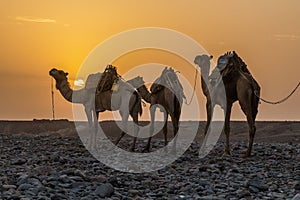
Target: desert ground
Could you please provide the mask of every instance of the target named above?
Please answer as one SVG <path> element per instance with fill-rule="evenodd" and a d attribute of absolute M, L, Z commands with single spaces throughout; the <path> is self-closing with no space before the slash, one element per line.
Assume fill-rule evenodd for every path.
<path fill-rule="evenodd" d="M 300 193 L 300 122 L 256 122 L 257 130 L 254 143 L 252 156 L 248 158 L 241 157 L 247 148 L 248 132 L 247 122 L 231 122 L 231 143 L 232 157 L 223 157 L 224 143 L 224 136 L 222 135 L 213 150 L 204 158 L 199 158 L 198 153 L 203 137 L 205 122 L 201 122 L 196 138 L 185 154 L 171 164 L 154 172 L 140 173 L 129 173 L 116 170 L 103 164 L 92 156 L 82 143 L 75 129 L 74 123 L 66 120 L 35 120 L 31 121 L 0 121 L 0 199 L 150 199 L 283 199 L 292 199 Z M 120 131 L 113 121 L 104 121 L 99 124 L 106 134 L 113 140 L 119 135 Z M 154 150 L 163 145 L 163 135 L 159 134 L 154 137 L 152 144 Z M 131 136 L 126 136 L 121 142 L 120 146 L 128 150 L 131 143 Z M 146 144 L 145 139 L 138 139 L 137 146 L 138 153 Z M 170 130 L 168 134 L 171 138 L 171 124 L 169 124 Z M 181 122 L 185 125 L 192 122 Z"/>

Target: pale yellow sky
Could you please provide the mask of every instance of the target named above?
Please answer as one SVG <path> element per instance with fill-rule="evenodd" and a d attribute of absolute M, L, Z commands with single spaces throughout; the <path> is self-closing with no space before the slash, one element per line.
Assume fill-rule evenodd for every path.
<path fill-rule="evenodd" d="M 196 0 L 184 1 L 178 0 L 156 1 L 101 1 L 97 0 L 87 1 L 75 1 L 71 0 L 55 1 L 18 0 L 14 1 L 2 0 L 0 4 L 0 90 L 1 94 L 0 105 L 0 119 L 18 119 L 51 118 L 50 79 L 48 72 L 52 67 L 58 67 L 69 72 L 71 77 L 75 77 L 83 61 L 95 46 L 112 36 L 126 30 L 144 27 L 161 27 L 176 30 L 191 37 L 199 43 L 211 54 L 216 58 L 227 51 L 234 50 L 241 56 L 262 88 L 262 97 L 271 100 L 278 100 L 287 95 L 299 81 L 300 67 L 298 63 L 300 48 L 300 1 L 296 0 L 270 0 L 238 1 L 234 0 L 224 1 L 219 0 L 203 1 Z M 285 103 L 274 106 L 262 103 L 259 107 L 258 120 L 299 120 L 300 112 L 299 106 L 300 98 L 299 91 Z M 56 104 L 56 117 L 72 119 L 72 106 L 56 92 L 55 96 Z M 126 57 L 118 61 L 120 66 L 131 66 L 145 62 L 154 62 L 158 60 L 164 64 L 173 63 L 157 56 L 152 60 L 148 53 L 144 52 L 144 60 Z M 244 120 L 244 116 L 236 103 L 231 118 Z M 198 80 L 199 97 L 201 96 L 200 85 Z M 206 116 L 202 116 L 203 121 Z"/>

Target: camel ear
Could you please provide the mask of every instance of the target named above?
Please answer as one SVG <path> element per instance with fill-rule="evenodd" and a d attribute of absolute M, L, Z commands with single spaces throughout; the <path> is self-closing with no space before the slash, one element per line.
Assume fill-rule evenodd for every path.
<path fill-rule="evenodd" d="M 213 57 L 213 55 L 210 55 L 210 59 L 214 58 Z"/>
<path fill-rule="evenodd" d="M 66 71 L 65 76 L 68 76 L 69 73 L 67 72 Z"/>

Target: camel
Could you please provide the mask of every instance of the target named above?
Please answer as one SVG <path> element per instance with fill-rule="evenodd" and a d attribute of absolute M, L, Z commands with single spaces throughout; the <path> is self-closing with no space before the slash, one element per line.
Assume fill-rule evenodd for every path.
<path fill-rule="evenodd" d="M 117 83 L 118 91 L 107 90 L 97 94 L 96 89 L 92 90 L 86 88 L 75 90 L 71 89 L 67 78 L 68 74 L 62 70 L 58 70 L 54 68 L 48 73 L 56 80 L 56 87 L 60 92 L 63 97 L 68 101 L 72 103 L 78 103 L 84 105 L 86 114 L 90 127 L 92 127 L 94 122 L 94 130 L 91 136 L 91 141 L 94 144 L 90 144 L 91 148 L 95 148 L 95 137 L 99 123 L 98 125 L 99 112 L 110 111 L 114 111 L 119 110 L 120 114 L 122 118 L 123 130 L 120 136 L 117 140 L 116 144 L 118 144 L 126 132 L 128 118 L 130 114 L 135 124 L 138 124 L 138 114 L 142 115 L 141 99 L 137 93 L 131 85 L 120 79 Z M 130 149 L 131 151 L 135 151 L 136 137 L 134 137 L 132 145 Z M 139 127 L 135 126 L 134 131 L 135 136 L 137 135 Z M 97 75 L 101 76 L 101 72 Z M 98 74 L 93 75 L 95 76 Z"/>
<path fill-rule="evenodd" d="M 152 84 L 149 92 L 147 88 L 144 84 L 143 78 L 139 76 L 128 81 L 132 86 L 136 88 L 138 92 L 141 96 L 146 102 L 151 104 L 150 107 L 150 115 L 151 119 L 150 126 L 150 136 L 146 147 L 144 150 L 145 152 L 149 152 L 151 147 L 151 136 L 154 130 L 155 112 L 158 105 L 162 106 L 165 110 L 164 115 L 164 124 L 163 129 L 165 146 L 168 143 L 167 138 L 167 120 L 169 115 L 170 115 L 173 127 L 173 133 L 175 138 L 178 131 L 179 127 L 179 120 L 181 113 L 181 108 L 184 96 L 182 85 L 180 83 L 176 74 L 173 69 L 166 67 L 163 71 L 160 77 Z M 173 152 L 176 147 L 176 137 L 174 143 L 173 148 Z"/>
<path fill-rule="evenodd" d="M 206 98 L 206 105 L 207 121 L 204 132 L 204 135 L 206 135 L 212 119 L 213 106 L 212 108 L 211 98 L 208 85 L 209 83 L 210 62 L 210 61 L 213 57 L 212 55 L 208 56 L 209 55 L 198 55 L 200 56 L 196 56 L 194 62 L 196 64 L 200 67 L 201 75 L 201 85 L 202 91 Z"/>
<path fill-rule="evenodd" d="M 256 132 L 255 121 L 258 111 L 259 97 L 260 91 L 260 87 L 256 80 L 252 76 L 246 65 L 240 57 L 234 51 L 225 54 L 219 57 L 217 65 L 206 83 L 209 84 L 208 90 L 212 96 L 209 102 L 209 107 L 208 111 L 210 118 L 206 119 L 211 121 L 212 110 L 216 104 L 220 104 L 223 109 L 225 114 L 225 119 L 223 131 L 225 133 L 226 137 L 225 155 L 231 155 L 229 142 L 230 136 L 230 118 L 232 106 L 234 102 L 238 101 L 240 106 L 242 110 L 246 116 L 249 128 L 249 141 L 248 148 L 245 154 L 245 158 L 251 156 L 251 154 L 255 132 Z M 224 85 L 226 93 L 226 105 L 224 105 L 225 100 L 218 100 L 218 91 L 219 85 L 217 80 L 219 75 L 222 78 Z M 209 66 L 210 65 L 203 66 L 199 60 L 198 55 L 195 59 L 195 64 L 198 64 L 201 69 Z M 208 125 L 211 122 L 207 122 Z M 214 74 L 219 74 L 217 76 Z M 210 70 L 206 69 L 208 71 Z"/>

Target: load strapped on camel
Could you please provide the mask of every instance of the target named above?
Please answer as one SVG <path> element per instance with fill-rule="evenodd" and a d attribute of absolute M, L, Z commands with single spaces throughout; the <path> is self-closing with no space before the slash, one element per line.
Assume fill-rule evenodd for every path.
<path fill-rule="evenodd" d="M 165 67 L 163 71 L 162 72 L 161 76 L 156 79 L 151 86 L 150 90 L 153 95 L 163 89 L 163 87 L 166 87 L 172 91 L 179 99 L 183 98 L 186 99 L 185 94 L 184 96 L 183 88 L 181 84 L 175 71 L 170 67 Z"/>
<path fill-rule="evenodd" d="M 209 75 L 209 80 L 213 88 L 217 87 L 217 86 L 221 81 L 221 77 L 225 78 L 227 74 L 233 70 L 236 70 L 240 72 L 251 84 L 255 91 L 259 91 L 260 89 L 256 81 L 255 81 L 243 60 L 239 57 L 235 51 L 231 52 L 228 52 L 218 58 L 217 65 L 213 70 L 210 76 Z M 230 59 L 234 60 L 234 61 L 236 65 L 233 64 L 233 62 L 228 65 Z M 239 67 L 234 67 L 237 66 Z"/>
<path fill-rule="evenodd" d="M 117 73 L 117 69 L 116 67 L 111 65 L 107 65 L 107 66 L 102 74 L 101 78 L 98 82 L 97 86 L 96 93 L 101 93 L 109 90 L 113 90 L 114 89 L 113 86 L 119 81 L 120 77 L 121 76 Z"/>

